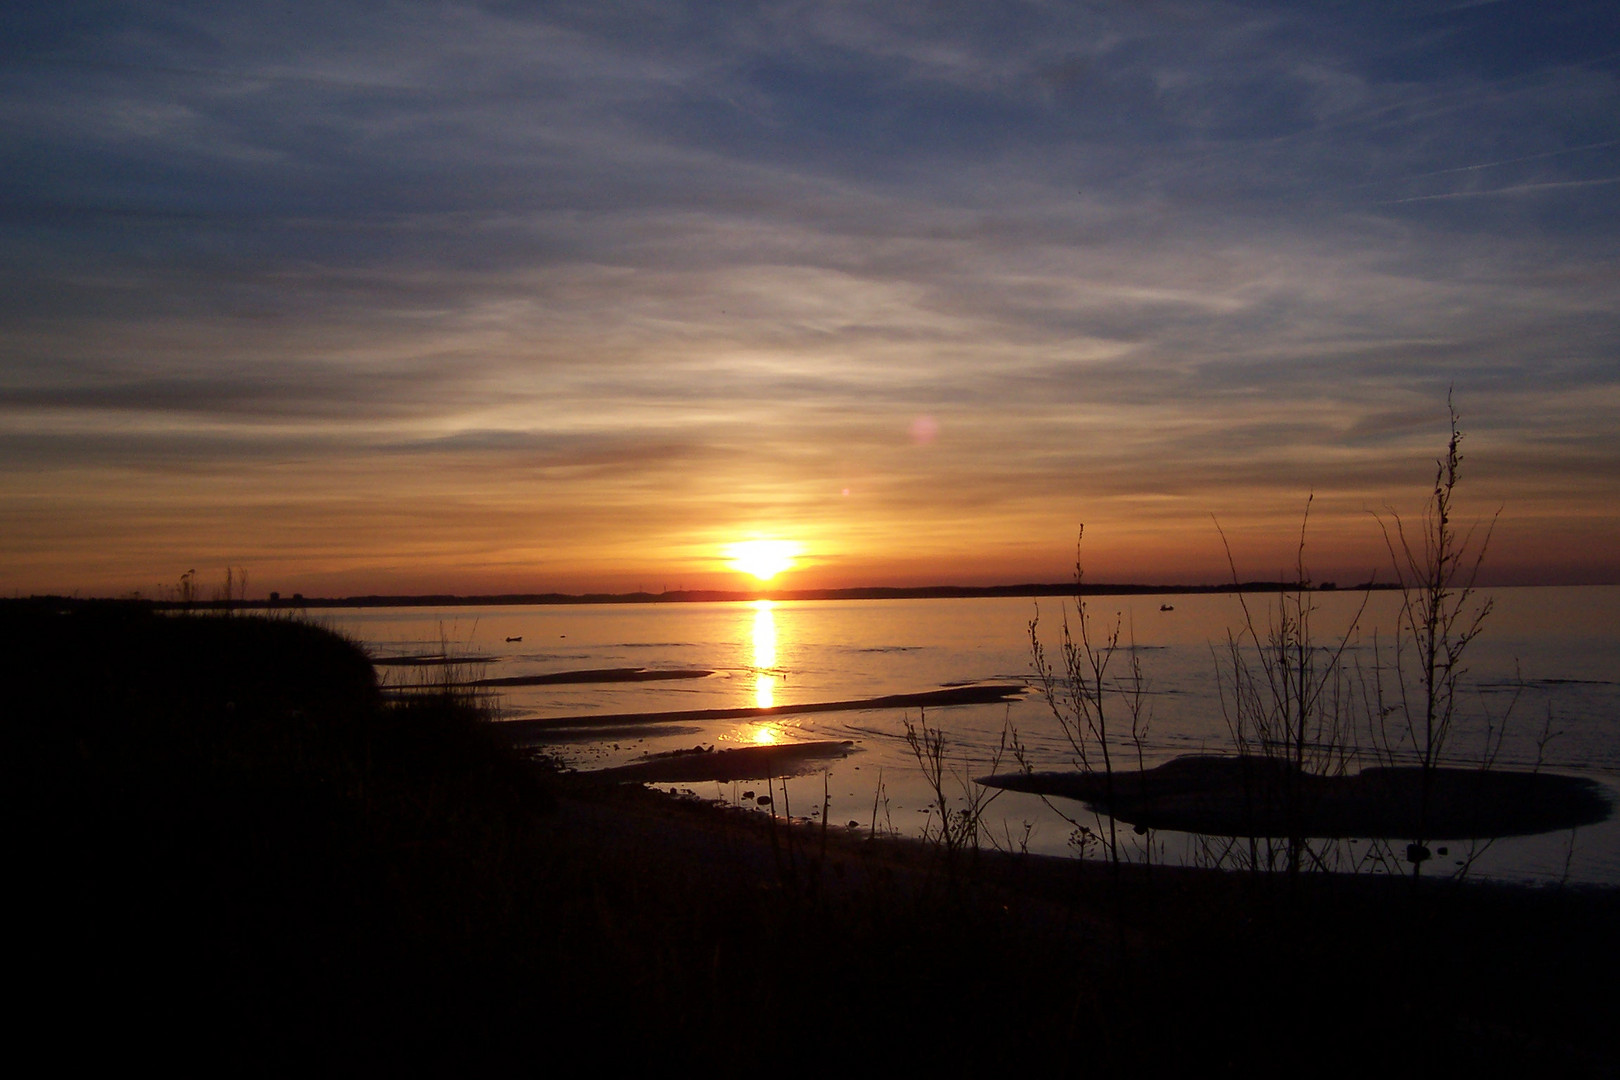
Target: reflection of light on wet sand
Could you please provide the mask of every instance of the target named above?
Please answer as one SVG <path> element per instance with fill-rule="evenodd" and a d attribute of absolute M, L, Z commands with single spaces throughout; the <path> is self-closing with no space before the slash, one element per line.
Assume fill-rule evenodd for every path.
<path fill-rule="evenodd" d="M 801 740 L 802 733 L 797 722 L 792 720 L 784 721 L 773 719 L 743 722 L 717 737 L 718 742 L 748 746 L 772 746 L 792 744 Z"/>
<path fill-rule="evenodd" d="M 756 700 L 756 706 L 760 708 L 770 708 L 774 706 L 774 691 L 775 677 L 769 673 L 761 671 L 756 674 L 755 696 Z"/>

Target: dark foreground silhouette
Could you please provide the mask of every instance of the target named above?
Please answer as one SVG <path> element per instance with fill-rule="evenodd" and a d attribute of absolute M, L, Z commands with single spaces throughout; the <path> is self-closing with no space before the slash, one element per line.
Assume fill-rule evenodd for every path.
<path fill-rule="evenodd" d="M 68 613 L 17 603 L 0 606 L 14 771 L 11 982 L 25 993 L 11 1011 L 14 1057 L 82 1068 L 161 1062 L 166 1071 L 263 1074 L 536 1072 L 646 1064 L 760 1071 L 1021 1068 L 1076 1075 L 1379 1075 L 1525 1072 L 1604 1076 L 1619 1062 L 1612 1027 L 1620 911 L 1611 892 L 1427 887 L 1389 879 L 1231 875 L 958 853 L 811 828 L 543 771 L 454 693 L 385 702 L 361 650 L 315 627 L 253 618 L 159 616 L 137 608 L 93 607 Z"/>

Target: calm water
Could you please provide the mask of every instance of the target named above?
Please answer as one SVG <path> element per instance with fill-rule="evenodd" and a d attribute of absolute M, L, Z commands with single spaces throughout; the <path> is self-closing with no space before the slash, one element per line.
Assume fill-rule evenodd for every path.
<path fill-rule="evenodd" d="M 528 687 L 502 693 L 501 715 L 516 718 L 805 703 L 860 698 L 983 681 L 1033 683 L 1029 623 L 1039 613 L 1041 637 L 1054 656 L 1064 607 L 1057 599 L 994 599 L 344 610 L 311 613 L 389 657 L 440 651 L 485 657 L 480 673 L 493 677 L 612 667 L 709 669 L 714 674 L 698 680 Z M 1596 779 L 1620 802 L 1620 592 L 1618 588 L 1498 589 L 1484 634 L 1469 648 L 1465 719 L 1450 747 L 1459 763 L 1477 759 L 1484 731 L 1506 729 L 1499 767 L 1540 767 Z M 872 710 L 676 725 L 554 748 L 582 770 L 624 763 L 650 753 L 701 745 L 719 748 L 791 740 L 854 740 L 859 750 L 841 762 L 775 786 L 778 810 L 817 817 L 827 796 L 834 826 L 920 831 L 928 816 L 928 795 L 917 763 L 904 741 L 904 720 L 918 711 Z M 1088 600 L 1094 626 L 1119 622 L 1143 662 L 1151 721 L 1141 749 L 1148 766 L 1182 754 L 1230 748 L 1216 677 L 1216 653 L 1244 617 L 1236 596 L 1201 595 Z M 926 722 L 946 731 L 958 794 L 989 770 L 1004 727 L 1015 729 L 1037 769 L 1069 767 L 1073 758 L 1039 692 L 1013 704 L 931 709 Z M 1620 883 L 1620 823 L 1612 821 L 1570 833 L 1496 841 L 1475 864 L 1476 875 L 1518 880 Z M 1054 854 L 1071 853 L 1071 826 L 1036 798 L 1006 792 L 991 805 L 985 820 L 1001 844 Z M 1337 644 L 1363 600 L 1362 594 L 1316 594 L 1312 633 L 1320 645 Z M 1375 594 L 1345 655 L 1370 670 L 1375 630 L 1387 642 L 1398 597 Z M 1197 862 L 1201 848 L 1195 837 L 1158 833 L 1151 837 L 1153 859 Z M 735 802 L 766 783 L 690 785 L 698 795 Z M 1246 602 L 1262 630 L 1276 599 L 1251 594 Z M 421 669 L 383 668 L 386 681 L 419 679 Z M 1064 806 L 1071 816 L 1095 827 L 1095 818 L 1076 804 Z"/>

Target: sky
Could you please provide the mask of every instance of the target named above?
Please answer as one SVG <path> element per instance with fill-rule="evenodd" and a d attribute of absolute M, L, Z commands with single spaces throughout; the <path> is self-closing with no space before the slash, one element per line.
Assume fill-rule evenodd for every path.
<path fill-rule="evenodd" d="M 1620 583 L 1620 9 L 1611 2 L 1077 3 L 1062 2 L 76 3 L 6 7 L 0 45 L 0 593 L 161 594 L 192 568 L 203 583 L 245 569 L 249 594 L 576 592 L 737 587 L 724 546 L 752 538 L 795 545 L 783 587 L 1058 582 L 1073 576 L 1078 532 L 1086 580 L 1200 583 L 1287 575 L 1301 537 L 1314 580 L 1390 580 L 1381 524 L 1418 519 L 1446 440 L 1448 391 L 1465 433 L 1460 513 L 1491 532 L 1483 579 L 1503 583 Z"/>

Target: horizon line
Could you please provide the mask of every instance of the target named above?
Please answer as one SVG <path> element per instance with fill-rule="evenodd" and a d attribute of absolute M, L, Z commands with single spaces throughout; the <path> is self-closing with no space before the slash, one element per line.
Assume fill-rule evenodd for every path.
<path fill-rule="evenodd" d="M 862 586 L 838 588 L 717 590 L 713 589 L 579 593 L 558 592 L 478 594 L 427 593 L 419 594 L 363 594 L 339 597 L 307 597 L 298 592 L 285 597 L 277 591 L 258 599 L 161 599 L 141 596 L 83 597 L 46 594 L 10 598 L 7 603 L 47 602 L 71 605 L 110 604 L 141 604 L 164 610 L 279 610 L 301 608 L 468 606 L 548 606 L 616 604 L 893 599 L 974 598 L 1054 596 L 1163 595 L 1307 591 L 1318 592 L 1399 590 L 1394 582 L 1362 582 L 1341 587 L 1334 582 L 1300 582 L 1253 580 L 1220 584 L 1068 583 L 1029 583 L 987 586 L 934 585 L 924 586 Z"/>

